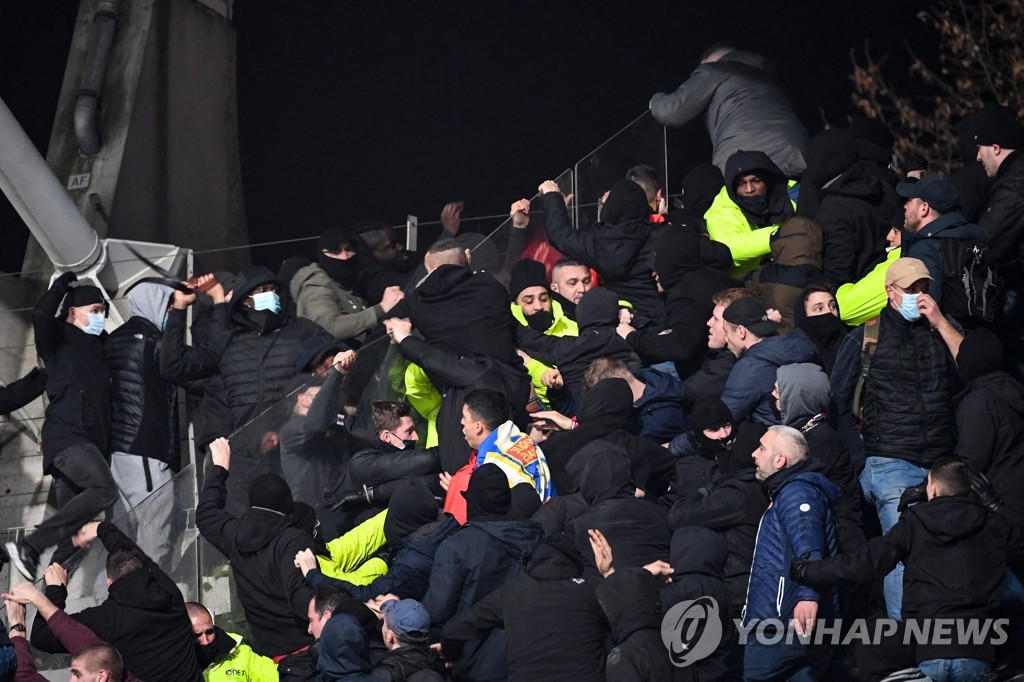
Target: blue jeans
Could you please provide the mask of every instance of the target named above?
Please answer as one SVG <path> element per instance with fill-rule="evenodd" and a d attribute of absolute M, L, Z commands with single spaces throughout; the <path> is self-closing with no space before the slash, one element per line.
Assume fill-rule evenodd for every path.
<path fill-rule="evenodd" d="M 774 644 L 760 643 L 749 637 L 744 647 L 743 680 L 753 682 L 770 682 L 788 680 L 792 682 L 811 682 L 822 679 L 827 669 L 831 657 L 832 649 L 830 645 L 804 645 L 794 636 L 792 644 L 784 640 Z"/>
<path fill-rule="evenodd" d="M 927 477 L 928 470 L 907 461 L 894 458 L 867 456 L 865 466 L 860 476 L 860 484 L 866 500 L 876 508 L 883 533 L 887 533 L 899 520 L 898 503 L 905 488 L 919 484 Z M 901 563 L 884 578 L 884 596 L 889 617 L 900 621 L 903 590 L 903 564 Z"/>
<path fill-rule="evenodd" d="M 990 669 L 990 663 L 979 659 L 960 658 L 958 659 L 933 659 L 919 663 L 919 670 L 935 682 L 987 682 Z"/>

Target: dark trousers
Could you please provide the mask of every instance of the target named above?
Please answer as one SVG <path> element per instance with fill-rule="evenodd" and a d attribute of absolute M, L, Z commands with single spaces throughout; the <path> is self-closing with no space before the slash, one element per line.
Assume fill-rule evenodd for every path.
<path fill-rule="evenodd" d="M 91 444 L 73 445 L 59 453 L 53 459 L 55 497 L 58 509 L 55 513 L 41 523 L 32 534 L 26 537 L 25 542 L 39 554 L 52 545 L 57 545 L 52 561 L 61 564 L 76 551 L 71 542 L 71 537 L 84 525 L 112 507 L 118 498 L 118 491 L 107 462 L 97 447 Z"/>

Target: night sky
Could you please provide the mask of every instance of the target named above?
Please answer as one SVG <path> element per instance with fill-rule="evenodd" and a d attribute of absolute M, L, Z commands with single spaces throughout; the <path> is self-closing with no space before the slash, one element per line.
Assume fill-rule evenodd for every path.
<path fill-rule="evenodd" d="M 236 0 L 235 23 L 238 34 L 238 94 L 244 193 L 252 242 L 318 234 L 323 227 L 374 215 L 401 224 L 409 212 L 434 222 L 446 200 L 464 199 L 466 217 L 504 213 L 513 199 L 534 194 L 538 182 L 567 168 L 646 109 L 650 94 L 679 86 L 709 43 L 724 40 L 769 56 L 776 64 L 810 133 L 821 129 L 822 113 L 839 125 L 850 112 L 850 50 L 869 40 L 874 54 L 893 53 L 893 62 L 903 59 L 903 39 L 928 53 L 932 36 L 914 16 L 922 4 L 914 2 L 650 2 L 646 3 L 522 2 L 372 2 Z M 74 0 L 48 0 L 43 3 L 5 3 L 0 24 L 0 93 L 42 151 L 48 140 L 77 7 Z M 0 212 L 5 247 L 0 254 L 0 270 L 19 270 L 27 231 L 9 205 Z M 699 122 L 671 136 L 671 150 L 681 170 L 704 159 L 711 149 Z M 275 268 L 285 255 L 312 255 L 312 245 L 254 250 L 255 259 Z M 468 224 L 482 232 L 500 220 Z M 671 178 L 670 191 L 678 191 L 679 176 Z"/>

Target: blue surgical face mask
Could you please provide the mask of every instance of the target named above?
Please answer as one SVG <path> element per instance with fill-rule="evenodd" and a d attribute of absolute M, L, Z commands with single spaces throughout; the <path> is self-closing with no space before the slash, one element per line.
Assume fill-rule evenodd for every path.
<path fill-rule="evenodd" d="M 252 294 L 253 304 L 253 309 L 257 311 L 269 311 L 276 314 L 280 312 L 281 308 L 281 301 L 280 296 L 275 292 L 269 291 Z"/>
<path fill-rule="evenodd" d="M 98 336 L 104 331 L 105 315 L 101 313 L 87 313 L 88 321 L 83 330 L 88 334 Z"/>
<path fill-rule="evenodd" d="M 907 321 L 912 322 L 917 321 L 921 315 L 918 305 L 919 294 L 906 293 L 902 293 L 902 302 L 898 309 L 901 314 Z"/>

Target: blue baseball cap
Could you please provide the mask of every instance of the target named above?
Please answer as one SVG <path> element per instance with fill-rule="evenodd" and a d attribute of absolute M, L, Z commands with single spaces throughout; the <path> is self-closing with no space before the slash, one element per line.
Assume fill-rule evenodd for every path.
<path fill-rule="evenodd" d="M 956 210 L 959 206 L 959 197 L 955 186 L 949 179 L 939 176 L 927 176 L 915 182 L 899 182 L 896 187 L 896 191 L 899 196 L 906 198 L 919 198 L 940 213 L 947 213 Z"/>
<path fill-rule="evenodd" d="M 385 602 L 381 605 L 380 610 L 384 617 L 385 623 L 389 629 L 402 639 L 412 642 L 426 642 L 431 622 L 430 614 L 420 602 L 412 599 L 398 599 Z"/>

